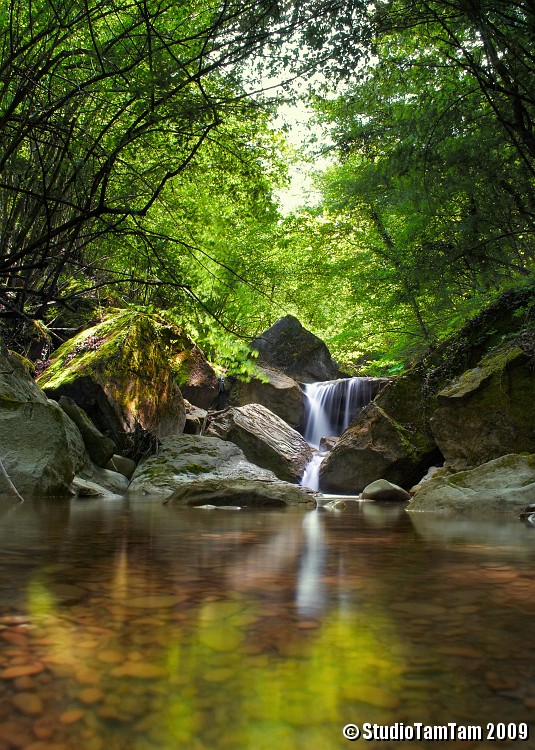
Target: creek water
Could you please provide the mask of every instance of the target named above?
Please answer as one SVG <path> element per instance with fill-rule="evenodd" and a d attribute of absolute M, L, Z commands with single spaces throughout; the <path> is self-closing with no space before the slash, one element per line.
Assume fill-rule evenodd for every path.
<path fill-rule="evenodd" d="M 179 509 L 163 505 L 161 499 L 38 501 L 18 505 L 0 497 L 0 749 L 5 750 L 299 750 L 332 750 L 349 746 L 341 731 L 347 723 L 448 725 L 481 727 L 482 740 L 441 742 L 440 747 L 486 750 L 535 744 L 535 575 L 535 531 L 513 517 L 495 516 L 473 519 L 407 513 L 400 507 L 351 502 L 344 512 Z M 488 724 L 502 724 L 510 734 L 528 723 L 531 740 L 510 743 L 485 739 Z M 362 743 L 363 747 L 408 748 L 437 747 L 432 741 Z"/>
<path fill-rule="evenodd" d="M 513 518 L 499 516 L 470 520 L 425 514 L 409 515 L 401 507 L 354 503 L 345 512 L 179 509 L 163 505 L 161 499 L 36 501 L 19 505 L 0 497 L 0 749 L 5 750 L 268 750 L 330 750 L 349 746 L 341 731 L 347 723 L 406 724 L 481 726 L 484 739 L 488 724 L 529 725 L 531 748 L 535 740 L 535 642 L 532 635 L 535 610 L 535 531 Z M 433 742 L 369 741 L 367 748 L 432 748 Z M 482 741 L 441 743 L 443 747 L 502 748 L 512 743 Z"/>

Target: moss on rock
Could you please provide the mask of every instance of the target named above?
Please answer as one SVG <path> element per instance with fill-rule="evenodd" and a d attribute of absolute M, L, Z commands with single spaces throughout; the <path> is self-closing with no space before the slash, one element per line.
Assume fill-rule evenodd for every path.
<path fill-rule="evenodd" d="M 62 346 L 54 355 L 49 366 L 39 378 L 39 384 L 50 397 L 58 399 L 62 395 L 70 397 L 88 413 L 101 431 L 114 440 L 121 449 L 125 450 L 125 436 L 141 429 L 158 437 L 182 432 L 185 421 L 185 411 L 181 389 L 195 392 L 204 374 L 203 386 L 209 393 L 217 387 L 217 378 L 200 351 L 181 329 L 159 316 L 131 310 L 111 312 L 101 323 L 82 332 Z"/>

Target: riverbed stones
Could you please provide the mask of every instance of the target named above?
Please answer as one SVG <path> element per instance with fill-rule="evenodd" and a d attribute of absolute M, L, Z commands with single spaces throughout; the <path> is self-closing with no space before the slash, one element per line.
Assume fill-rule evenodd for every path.
<path fill-rule="evenodd" d="M 291 482 L 299 482 L 306 466 L 312 457 L 312 450 L 303 437 L 283 420 L 261 404 L 250 404 L 240 407 L 231 407 L 210 417 L 205 434 L 230 441 L 242 449 L 247 459 L 258 466 L 271 470 L 280 479 Z"/>
<path fill-rule="evenodd" d="M 162 439 L 160 452 L 143 460 L 138 466 L 129 487 L 129 494 L 162 495 L 168 497 L 173 495 L 171 503 L 186 505 L 257 505 L 261 504 L 314 506 L 316 494 L 306 489 L 280 480 L 272 472 L 253 464 L 247 460 L 242 450 L 233 443 L 213 437 L 190 435 L 182 435 Z"/>
<path fill-rule="evenodd" d="M 262 405 L 277 415 L 295 429 L 299 428 L 303 421 L 304 411 L 305 394 L 299 383 L 277 368 L 265 365 L 256 365 L 257 375 L 253 376 L 248 382 L 235 382 L 230 392 L 230 406 L 242 406 L 254 403 Z"/>
<path fill-rule="evenodd" d="M 520 511 L 535 496 L 535 454 L 509 454 L 495 459 L 473 469 L 452 473 L 445 468 L 438 471 L 418 488 L 406 509 L 410 511 L 444 511 L 472 513 L 480 513 L 484 511 Z"/>
<path fill-rule="evenodd" d="M 337 378 L 339 374 L 338 366 L 331 356 L 326 344 L 320 339 L 302 326 L 298 319 L 293 316 L 289 315 L 278 320 L 268 329 L 253 340 L 251 346 L 258 351 L 258 363 L 276 367 L 290 377 L 300 382 L 308 383 L 329 380 Z"/>

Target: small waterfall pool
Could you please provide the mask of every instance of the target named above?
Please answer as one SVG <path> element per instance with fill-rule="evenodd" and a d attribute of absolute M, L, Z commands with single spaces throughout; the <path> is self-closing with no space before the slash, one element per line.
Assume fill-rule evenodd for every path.
<path fill-rule="evenodd" d="M 317 451 L 307 466 L 300 484 L 311 489 L 319 490 L 319 472 L 321 463 L 327 452 L 320 449 L 321 439 L 325 437 L 338 437 L 343 433 L 355 416 L 358 410 L 370 402 L 373 396 L 372 379 L 364 377 L 355 377 L 329 381 L 319 382 L 305 385 L 305 415 L 303 435 L 309 444 Z"/>

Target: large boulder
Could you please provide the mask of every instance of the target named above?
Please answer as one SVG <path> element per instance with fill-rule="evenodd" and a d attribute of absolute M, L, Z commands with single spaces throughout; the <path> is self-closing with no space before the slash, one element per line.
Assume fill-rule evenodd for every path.
<path fill-rule="evenodd" d="M 204 434 L 230 441 L 242 449 L 247 459 L 258 466 L 271 470 L 280 479 L 291 482 L 299 482 L 306 466 L 312 457 L 312 450 L 302 436 L 278 416 L 260 404 L 249 404 L 241 407 L 231 407 L 210 417 L 208 427 Z"/>
<path fill-rule="evenodd" d="M 54 355 L 50 365 L 39 378 L 39 384 L 51 398 L 69 397 L 85 410 L 100 431 L 115 442 L 122 453 L 131 449 L 131 436 L 141 431 L 157 438 L 182 432 L 186 418 L 181 388 L 187 393 L 191 402 L 196 398 L 201 406 L 217 396 L 218 384 L 217 377 L 193 342 L 177 327 L 158 316 L 132 311 L 122 311 L 110 314 L 103 322 L 68 341 Z"/>
<path fill-rule="evenodd" d="M 116 449 L 115 443 L 109 438 L 103 435 L 94 425 L 89 418 L 85 411 L 69 398 L 62 396 L 59 400 L 59 405 L 75 424 L 78 428 L 82 436 L 87 451 L 92 461 L 98 466 L 105 467 L 115 453 Z"/>
<path fill-rule="evenodd" d="M 277 415 L 295 429 L 299 428 L 302 424 L 304 412 L 304 392 L 298 383 L 276 368 L 263 365 L 257 365 L 258 377 L 253 377 L 247 382 L 237 382 L 233 385 L 230 395 L 230 406 L 243 406 L 249 404 L 261 404 Z"/>
<path fill-rule="evenodd" d="M 339 439 L 330 454 L 323 460 L 320 470 L 320 489 L 331 493 L 348 494 L 358 494 L 368 485 L 381 478 L 403 487 L 410 487 L 422 472 L 422 456 L 412 441 L 412 435 L 409 429 L 393 420 L 376 402 L 372 402 L 364 408 Z"/>
<path fill-rule="evenodd" d="M 172 502 L 184 505 L 201 505 L 207 503 L 217 505 L 256 505 L 260 504 L 314 506 L 316 494 L 299 486 L 279 480 L 272 472 L 254 465 L 246 460 L 244 453 L 235 444 L 212 437 L 192 435 L 181 435 L 162 439 L 159 453 L 143 460 L 137 468 L 129 487 L 129 494 L 157 495 L 169 497 L 173 495 Z"/>
<path fill-rule="evenodd" d="M 412 500 L 406 508 L 410 511 L 442 511 L 480 513 L 484 511 L 519 511 L 532 501 L 535 494 L 535 454 L 508 454 L 492 460 L 480 466 L 464 471 L 452 473 L 446 469 L 439 470 L 417 488 Z"/>
<path fill-rule="evenodd" d="M 259 352 L 258 357 L 258 363 L 276 367 L 290 377 L 298 381 L 307 383 L 319 381 L 335 379 L 339 374 L 338 366 L 331 356 L 327 347 L 323 341 L 302 326 L 295 317 L 289 315 L 280 319 L 268 329 L 253 340 L 251 346 Z"/>
<path fill-rule="evenodd" d="M 179 488 L 168 498 L 163 502 L 181 506 L 191 506 L 211 505 L 218 506 L 261 507 L 266 506 L 277 507 L 294 506 L 306 508 L 314 507 L 316 503 L 314 494 L 298 486 L 275 480 L 244 479 L 238 478 L 205 479 L 200 482 L 186 484 Z"/>
<path fill-rule="evenodd" d="M 19 493 L 26 498 L 38 496 L 66 496 L 71 494 L 70 487 L 76 472 L 89 469 L 90 464 L 80 433 L 74 424 L 56 403 L 48 400 L 32 380 L 28 366 L 22 358 L 9 352 L 4 344 L 0 341 L 0 459 L 9 478 Z M 0 493 L 8 493 L 12 491 L 4 475 L 0 472 Z"/>
<path fill-rule="evenodd" d="M 528 398 L 535 381 L 531 359 L 520 347 L 510 349 L 500 349 L 483 358 L 477 367 L 468 370 L 438 393 L 438 407 L 431 420 L 432 429 L 437 443 L 449 468 L 456 471 L 480 465 L 500 456 L 510 453 L 535 452 L 535 404 Z"/>

